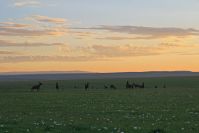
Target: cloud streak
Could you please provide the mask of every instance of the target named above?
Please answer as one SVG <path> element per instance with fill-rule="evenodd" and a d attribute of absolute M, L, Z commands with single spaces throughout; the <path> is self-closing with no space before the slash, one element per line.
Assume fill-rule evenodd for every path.
<path fill-rule="evenodd" d="M 67 49 L 66 54 L 68 55 L 60 56 L 61 55 L 53 56 L 50 55 L 46 56 L 31 55 L 13 56 L 1 56 L 0 58 L 0 62 L 3 63 L 22 62 L 41 62 L 45 61 L 50 62 L 73 62 L 92 61 L 101 61 L 116 60 L 120 58 L 132 57 L 143 56 L 159 55 L 163 49 L 156 47 L 143 46 L 141 47 L 129 45 L 120 45 L 122 46 L 116 45 L 112 46 L 108 45 L 93 45 L 91 46 L 86 46 L 73 48 L 69 46 L 67 46 Z"/>
<path fill-rule="evenodd" d="M 20 55 L 16 53 L 12 52 L 4 52 L 0 53 L 4 56 L 0 56 L 0 63 L 10 63 L 17 62 L 15 63 L 26 62 L 75 62 L 96 61 L 104 61 L 117 60 L 124 59 L 128 57 L 152 56 L 154 56 L 166 54 L 179 54 L 179 51 L 170 51 L 170 49 L 181 47 L 181 45 L 172 43 L 162 43 L 158 45 L 131 45 L 127 44 L 121 45 L 114 44 L 116 45 L 100 45 L 82 46 L 78 46 L 74 47 L 65 44 L 63 45 L 59 44 L 62 46 L 66 46 L 68 48 L 66 49 L 61 51 L 62 53 L 65 52 L 64 56 L 59 54 L 62 54 L 58 52 L 57 55 L 51 56 L 53 55 L 33 55 L 35 54 L 29 55 Z M 43 46 L 49 45 L 47 44 L 43 44 L 45 45 L 40 45 Z M 58 45 L 56 44 L 49 44 L 51 46 L 52 45 Z M 11 47 L 16 45 L 11 44 Z"/>
<path fill-rule="evenodd" d="M 8 51 L 0 51 L 0 55 L 13 55 L 20 54 L 18 52 Z M 1 57 L 0 56 L 0 58 L 1 58 Z"/>
<path fill-rule="evenodd" d="M 102 26 L 86 28 L 74 28 L 72 29 L 89 30 L 100 30 L 112 32 L 117 33 L 123 33 L 137 36 L 133 38 L 114 37 L 104 38 L 106 39 L 115 40 L 132 39 L 154 39 L 158 38 L 175 37 L 180 37 L 195 36 L 199 36 L 199 30 L 191 28 L 187 29 L 179 28 L 172 27 L 174 28 L 162 28 L 152 27 L 134 26 L 110 26 L 104 25 Z"/>
<path fill-rule="evenodd" d="M 34 47 L 49 46 L 58 46 L 65 45 L 62 43 L 27 43 L 29 42 L 25 43 L 17 43 L 9 41 L 1 40 L 0 41 L 0 47 Z"/>
<path fill-rule="evenodd" d="M 66 29 L 65 28 L 57 27 L 52 27 L 46 28 L 40 27 L 39 29 L 33 28 L 33 25 L 23 24 L 14 23 L 10 22 L 5 22 L 7 23 L 3 22 L 5 23 L 0 23 L 0 35 L 3 36 L 51 36 L 62 35 L 66 33 Z"/>
<path fill-rule="evenodd" d="M 0 27 L 9 28 L 26 28 L 32 26 L 28 24 L 23 24 L 11 22 L 0 22 Z"/>
<path fill-rule="evenodd" d="M 16 62 L 14 63 L 27 62 L 64 62 L 62 61 L 69 62 L 79 62 L 83 61 L 83 62 L 87 61 L 96 60 L 98 59 L 94 57 L 84 56 L 2 56 L 4 57 L 0 57 L 0 63 L 11 63 Z"/>
<path fill-rule="evenodd" d="M 157 47 L 141 46 L 124 45 L 109 46 L 101 45 L 95 45 L 93 46 L 92 47 L 93 51 L 92 54 L 108 58 L 111 57 L 115 58 L 116 57 L 126 57 L 143 56 L 154 55 L 161 54 L 157 51 L 161 49 Z"/>
<path fill-rule="evenodd" d="M 37 7 L 41 5 L 41 2 L 37 0 L 14 0 L 14 6 L 17 7 L 23 7 L 30 6 Z"/>
<path fill-rule="evenodd" d="M 66 23 L 66 19 L 62 18 L 53 18 L 46 16 L 37 15 L 33 15 L 32 18 L 37 21 L 40 22 L 51 23 L 58 24 L 62 24 Z"/>

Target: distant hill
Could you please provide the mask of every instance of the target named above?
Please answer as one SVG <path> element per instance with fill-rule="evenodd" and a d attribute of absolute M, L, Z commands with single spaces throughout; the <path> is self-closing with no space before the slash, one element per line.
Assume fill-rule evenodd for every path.
<path fill-rule="evenodd" d="M 0 81 L 10 81 L 33 80 L 65 80 L 84 79 L 102 79 L 121 78 L 141 78 L 160 77 L 182 77 L 199 76 L 199 72 L 181 71 L 166 71 L 148 72 L 128 72 L 110 73 L 93 73 L 77 71 L 78 72 L 53 72 L 29 73 L 6 73 L 0 74 Z"/>
<path fill-rule="evenodd" d="M 28 75 L 43 74 L 62 74 L 77 73 L 90 73 L 92 72 L 82 71 L 38 71 L 36 72 L 4 72 L 0 73 L 0 75 Z"/>

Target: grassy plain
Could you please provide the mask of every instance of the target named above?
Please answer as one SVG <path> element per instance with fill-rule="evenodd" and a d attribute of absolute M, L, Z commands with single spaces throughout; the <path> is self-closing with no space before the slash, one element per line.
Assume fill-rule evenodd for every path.
<path fill-rule="evenodd" d="M 171 77 L 169 78 L 148 78 L 128 79 L 130 81 L 140 83 L 145 82 L 146 89 L 133 89 L 131 90 L 125 89 L 125 84 L 127 79 L 114 79 L 82 80 L 77 80 L 59 81 L 60 88 L 59 92 L 55 90 L 55 81 L 42 81 L 43 85 L 41 88 L 40 92 L 29 92 L 32 85 L 37 84 L 37 81 L 18 81 L 0 82 L 0 133 L 72 133 L 153 133 L 178 133 L 199 133 L 199 77 Z M 104 85 L 109 85 L 114 84 L 118 89 L 116 90 L 104 89 Z M 91 88 L 87 91 L 84 90 L 84 83 L 88 81 L 91 83 Z M 165 83 L 168 88 L 161 88 Z M 153 88 L 156 84 L 159 88 Z"/>

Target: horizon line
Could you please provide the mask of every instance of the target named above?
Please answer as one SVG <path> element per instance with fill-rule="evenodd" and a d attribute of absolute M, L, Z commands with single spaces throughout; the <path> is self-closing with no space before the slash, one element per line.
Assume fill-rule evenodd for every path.
<path fill-rule="evenodd" d="M 104 74 L 119 73 L 150 73 L 165 72 L 184 72 L 195 73 L 199 73 L 198 71 L 182 70 L 166 70 L 160 71 L 162 70 L 159 70 L 155 71 L 123 71 L 107 72 L 100 72 L 84 71 L 32 71 L 16 72 L 0 72 L 0 75 L 24 75 L 28 74 L 26 75 L 31 74 L 96 74 L 94 73 L 99 74 Z"/>

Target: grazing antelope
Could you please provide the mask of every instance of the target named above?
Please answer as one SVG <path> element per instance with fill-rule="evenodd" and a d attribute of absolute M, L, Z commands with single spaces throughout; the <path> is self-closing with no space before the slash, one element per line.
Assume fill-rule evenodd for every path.
<path fill-rule="evenodd" d="M 108 89 L 108 86 L 104 85 L 104 89 Z"/>
<path fill-rule="evenodd" d="M 134 83 L 130 84 L 128 80 L 126 83 L 126 88 L 128 89 L 133 88 L 131 89 L 136 88 L 145 88 L 145 86 L 144 81 L 141 85 L 139 84 Z"/>
<path fill-rule="evenodd" d="M 137 84 L 133 83 L 133 86 L 136 88 L 145 88 L 145 86 L 144 82 L 140 85 L 141 84 Z"/>
<path fill-rule="evenodd" d="M 164 83 L 163 88 L 166 88 L 166 85 Z"/>
<path fill-rule="evenodd" d="M 40 89 L 40 87 L 42 84 L 40 81 L 39 84 L 32 86 L 31 91 L 37 90 L 38 92 Z"/>
<path fill-rule="evenodd" d="M 111 84 L 110 87 L 110 88 L 115 90 L 116 89 L 117 89 L 115 85 Z"/>

